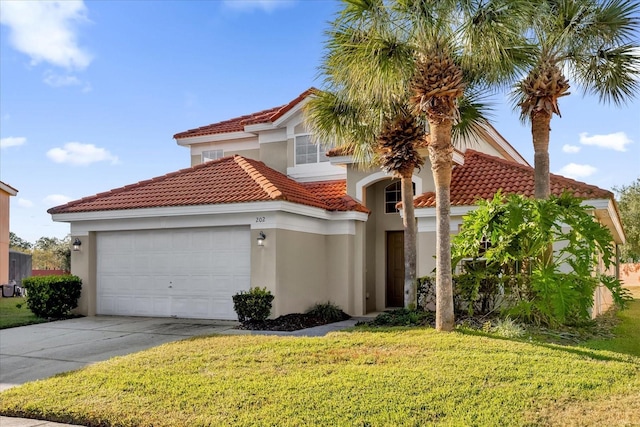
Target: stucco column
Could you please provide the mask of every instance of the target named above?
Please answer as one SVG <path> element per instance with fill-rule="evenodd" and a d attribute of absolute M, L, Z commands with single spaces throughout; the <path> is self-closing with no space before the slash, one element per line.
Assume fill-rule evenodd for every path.
<path fill-rule="evenodd" d="M 71 251 L 71 274 L 75 275 L 81 278 L 82 282 L 82 290 L 80 298 L 78 302 L 78 307 L 72 312 L 86 316 L 96 316 L 96 310 L 97 293 L 96 280 L 96 236 L 95 232 L 91 232 L 87 235 L 72 235 L 71 238 L 72 243 L 76 238 L 80 239 L 81 245 L 78 251 Z"/>

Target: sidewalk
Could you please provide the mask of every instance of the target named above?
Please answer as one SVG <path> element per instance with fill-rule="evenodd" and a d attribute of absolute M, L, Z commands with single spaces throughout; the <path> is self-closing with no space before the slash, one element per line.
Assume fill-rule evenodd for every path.
<path fill-rule="evenodd" d="M 6 417 L 0 416 L 0 427 L 57 427 L 76 426 L 69 424 L 62 424 L 53 422 L 37 420 L 18 418 Z"/>

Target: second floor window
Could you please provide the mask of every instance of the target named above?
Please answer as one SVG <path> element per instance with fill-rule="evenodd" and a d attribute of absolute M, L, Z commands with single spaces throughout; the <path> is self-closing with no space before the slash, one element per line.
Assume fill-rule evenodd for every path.
<path fill-rule="evenodd" d="M 224 153 L 225 152 L 221 149 L 217 149 L 219 150 L 213 150 L 203 151 L 202 154 L 202 161 L 203 163 L 209 161 L 216 160 L 223 157 Z"/>
<path fill-rule="evenodd" d="M 329 160 L 325 154 L 325 149 L 319 144 L 315 144 L 311 141 L 311 137 L 308 135 L 299 135 L 295 136 L 295 165 L 306 164 L 311 164 L 325 162 Z"/>

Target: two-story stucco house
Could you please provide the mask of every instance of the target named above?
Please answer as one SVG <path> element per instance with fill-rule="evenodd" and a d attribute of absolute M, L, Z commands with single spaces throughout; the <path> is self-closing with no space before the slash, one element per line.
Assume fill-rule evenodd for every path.
<path fill-rule="evenodd" d="M 403 269 L 403 226 L 395 205 L 400 199 L 400 184 L 377 168 L 362 170 L 347 153 L 312 144 L 304 122 L 302 108 L 314 92 L 312 88 L 285 105 L 178 133 L 173 138 L 189 151 L 192 167 L 49 209 L 54 221 L 70 222 L 72 238 L 80 238 L 81 250 L 72 252 L 72 272 L 84 279 L 79 311 L 83 314 L 192 317 L 197 318 L 235 319 L 231 295 L 251 287 L 266 287 L 275 294 L 273 316 L 304 311 L 315 303 L 331 301 L 353 316 L 402 305 Z M 478 198 L 491 198 L 495 192 L 533 194 L 533 170 L 523 157 L 491 127 L 486 127 L 482 138 L 455 152 L 452 188 L 452 233 L 456 233 L 464 215 Z M 418 275 L 429 275 L 434 268 L 435 238 L 434 182 L 425 150 L 426 166 L 414 174 L 416 215 L 418 224 Z M 611 192 L 558 176 L 551 177 L 554 194 L 567 188 L 596 206 L 595 215 L 608 225 L 617 243 L 625 240 Z"/>

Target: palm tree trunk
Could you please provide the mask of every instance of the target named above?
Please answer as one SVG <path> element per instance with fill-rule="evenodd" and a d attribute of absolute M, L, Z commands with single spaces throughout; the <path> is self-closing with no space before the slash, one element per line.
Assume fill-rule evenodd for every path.
<path fill-rule="evenodd" d="M 404 263 L 405 267 L 404 284 L 404 307 L 410 309 L 415 309 L 417 304 L 416 285 L 416 244 L 417 230 L 413 200 L 412 170 L 401 177 L 401 194 L 403 214 L 404 238 Z"/>
<path fill-rule="evenodd" d="M 451 263 L 450 225 L 450 191 L 453 157 L 453 147 L 451 143 L 451 136 L 452 122 L 449 118 L 429 122 L 431 132 L 430 136 L 429 153 L 436 190 L 436 329 L 442 331 L 453 331 L 455 324 L 453 302 L 453 293 Z"/>
<path fill-rule="evenodd" d="M 535 192 L 534 194 L 536 199 L 545 199 L 549 197 L 550 193 L 549 150 L 548 152 L 549 145 L 551 113 L 544 111 L 536 111 L 531 114 L 532 130 L 532 136 L 534 148 L 534 170 Z"/>

